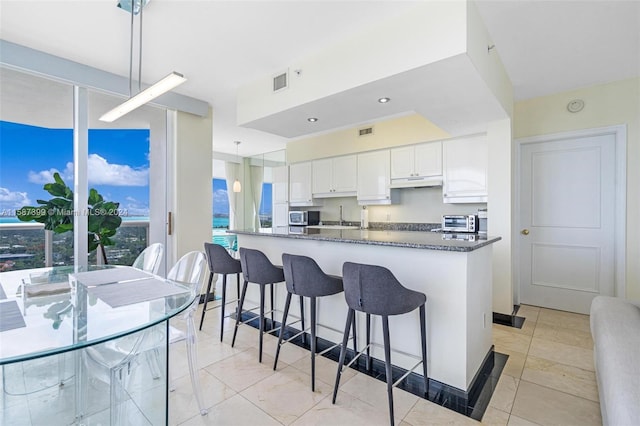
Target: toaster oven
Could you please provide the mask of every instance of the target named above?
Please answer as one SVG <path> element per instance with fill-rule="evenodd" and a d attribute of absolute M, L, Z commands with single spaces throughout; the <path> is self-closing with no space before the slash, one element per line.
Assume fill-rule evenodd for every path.
<path fill-rule="evenodd" d="M 457 232 L 474 233 L 478 232 L 478 217 L 475 215 L 443 215 L 442 220 L 442 232 Z"/>

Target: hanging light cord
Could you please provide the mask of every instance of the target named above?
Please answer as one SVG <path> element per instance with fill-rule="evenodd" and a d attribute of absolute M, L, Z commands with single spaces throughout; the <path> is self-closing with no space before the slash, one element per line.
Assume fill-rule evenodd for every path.
<path fill-rule="evenodd" d="M 131 10 L 130 33 L 130 54 L 129 85 L 129 97 L 133 96 L 132 95 L 132 77 L 133 57 L 133 37 L 134 17 L 134 13 L 133 9 L 134 5 L 134 0 L 131 0 Z"/>
<path fill-rule="evenodd" d="M 141 86 L 142 63 L 142 21 L 144 5 L 143 4 L 144 0 L 133 0 L 136 1 L 140 1 L 139 22 L 139 65 L 138 72 L 139 70 L 138 77 L 138 92 L 142 91 Z"/>
<path fill-rule="evenodd" d="M 133 72 L 133 59 L 134 37 L 134 11 L 137 1 L 140 1 L 139 6 L 140 7 L 139 14 L 139 40 L 138 53 L 139 57 L 138 66 L 138 93 L 142 91 L 141 86 L 142 62 L 142 40 L 143 42 L 142 32 L 143 0 L 131 0 L 131 10 L 130 33 L 130 45 L 129 90 L 129 96 L 131 99 L 133 92 L 132 84 Z"/>

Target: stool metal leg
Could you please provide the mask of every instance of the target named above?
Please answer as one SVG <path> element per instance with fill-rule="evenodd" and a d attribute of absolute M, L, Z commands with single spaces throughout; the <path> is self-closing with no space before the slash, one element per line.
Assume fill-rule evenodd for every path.
<path fill-rule="evenodd" d="M 304 308 L 304 297 L 300 295 L 300 305 L 301 325 L 301 330 L 305 330 Z M 306 342 L 306 333 L 302 333 L 302 341 L 304 345 Z"/>
<path fill-rule="evenodd" d="M 351 323 L 354 319 L 355 314 L 355 310 L 349 308 L 346 323 L 345 330 L 342 343 L 339 361 L 332 400 L 332 403 L 335 404 L 337 394 L 342 371 L 346 355 L 347 345 Z"/>
<path fill-rule="evenodd" d="M 355 313 L 354 315 L 354 319 L 352 323 L 352 328 L 353 344 L 354 354 L 356 354 L 358 353 L 357 346 L 357 337 L 356 326 L 356 322 Z"/>
<path fill-rule="evenodd" d="M 223 341 L 224 321 L 225 316 L 226 296 L 226 292 L 227 276 L 225 273 L 223 276 L 222 288 L 221 313 L 220 338 L 221 343 Z"/>
<path fill-rule="evenodd" d="M 388 316 L 382 316 L 383 334 L 384 345 L 386 378 L 389 408 L 390 421 L 390 425 L 393 426 L 394 424 L 393 394 L 392 393 L 393 386 L 392 369 L 390 347 L 389 327 L 388 320 Z"/>
<path fill-rule="evenodd" d="M 259 313 L 260 311 L 259 318 L 259 361 L 261 364 L 262 360 L 263 340 L 263 335 L 265 327 L 264 309 L 265 299 L 265 285 L 260 285 L 260 306 Z M 273 288 L 271 285 L 271 289 Z"/>
<path fill-rule="evenodd" d="M 210 272 L 207 288 L 205 295 L 203 310 L 202 312 L 201 319 L 199 326 L 199 330 L 202 330 L 202 327 L 206 311 L 208 301 L 208 297 L 211 289 L 214 273 Z"/>
<path fill-rule="evenodd" d="M 311 384 L 312 392 L 316 391 L 315 390 L 315 365 L 316 343 L 316 297 L 311 297 L 310 303 L 310 307 L 311 325 Z"/>
<path fill-rule="evenodd" d="M 287 292 L 287 295 L 283 315 L 279 336 L 275 357 L 274 365 L 272 370 L 276 370 L 280 351 L 283 339 L 284 331 L 285 327 L 291 300 L 292 296 L 292 293 Z"/>
<path fill-rule="evenodd" d="M 423 366 L 424 385 L 425 393 L 425 398 L 428 398 L 429 394 L 429 381 L 427 372 L 427 365 L 426 332 L 426 307 L 423 303 L 419 308 L 421 332 L 421 343 Z"/>
<path fill-rule="evenodd" d="M 240 274 L 238 273 L 236 275 L 237 293 L 236 293 L 238 301 L 240 298 Z M 238 303 L 236 306 L 236 315 L 238 312 Z"/>
<path fill-rule="evenodd" d="M 370 342 L 371 320 L 371 315 L 367 313 L 366 316 L 366 367 L 367 371 L 370 371 L 371 367 L 370 354 Z"/>
<path fill-rule="evenodd" d="M 273 329 L 274 327 L 275 322 L 274 321 L 274 290 L 274 286 L 273 282 L 270 286 L 270 297 L 271 317 L 271 322 L 270 329 Z"/>
<path fill-rule="evenodd" d="M 240 299 L 240 301 L 238 307 L 238 311 L 236 317 L 236 322 L 231 346 L 233 347 L 235 343 L 237 333 L 239 324 L 241 321 L 241 315 L 242 309 L 247 289 L 248 283 L 245 279 Z"/>

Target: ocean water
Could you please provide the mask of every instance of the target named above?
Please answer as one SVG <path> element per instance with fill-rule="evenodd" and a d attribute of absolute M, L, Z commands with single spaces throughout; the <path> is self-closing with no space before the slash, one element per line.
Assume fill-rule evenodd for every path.
<path fill-rule="evenodd" d="M 212 228 L 228 228 L 229 224 L 229 217 L 222 217 L 218 216 L 213 218 L 212 223 Z M 13 216 L 0 216 L 0 224 L 5 223 L 12 223 L 10 224 L 19 223 L 24 223 L 17 218 Z M 123 221 L 144 220 L 148 220 L 148 217 L 122 217 Z"/>
<path fill-rule="evenodd" d="M 16 218 L 17 217 L 9 216 L 0 216 L 0 223 L 21 223 L 21 221 Z"/>
<path fill-rule="evenodd" d="M 229 219 L 228 217 L 224 217 L 216 216 L 217 217 L 213 217 L 212 226 L 214 229 L 217 228 L 228 228 L 229 226 Z"/>
<path fill-rule="evenodd" d="M 0 216 L 0 224 L 5 223 L 9 223 L 13 224 L 18 223 L 32 223 L 30 222 L 24 222 L 20 221 L 17 217 L 13 216 Z M 133 217 L 122 217 L 123 222 L 124 221 L 147 221 L 150 219 L 147 217 L 135 217 L 131 216 Z"/>

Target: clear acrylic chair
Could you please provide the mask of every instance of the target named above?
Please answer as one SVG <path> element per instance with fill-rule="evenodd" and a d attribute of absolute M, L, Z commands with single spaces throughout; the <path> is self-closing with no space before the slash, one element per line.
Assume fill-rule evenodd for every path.
<path fill-rule="evenodd" d="M 202 416 L 207 414 L 202 397 L 198 373 L 197 350 L 197 334 L 194 319 L 194 315 L 199 303 L 199 296 L 193 302 L 184 312 L 182 316 L 186 323 L 186 333 L 172 326 L 169 327 L 169 343 L 171 344 L 186 340 L 189 368 L 193 390 Z M 202 293 L 203 287 L 202 280 L 206 267 L 206 258 L 203 252 L 197 251 L 193 251 L 184 255 L 174 266 L 167 275 L 167 279 L 199 288 L 196 294 Z"/>
<path fill-rule="evenodd" d="M 162 345 L 164 341 L 164 333 L 157 326 L 146 331 L 85 349 L 83 358 L 91 377 L 110 384 L 110 397 L 111 425 L 120 425 L 124 418 L 122 398 L 126 390 L 131 367 L 139 355 L 150 354 L 147 358 L 153 377 L 159 379 L 162 369 L 158 367 L 160 363 L 161 350 L 165 349 Z M 196 398 L 201 415 L 206 415 L 208 411 L 204 406 L 198 374 L 197 351 L 197 335 L 193 317 L 198 305 L 197 296 L 193 303 L 183 312 L 182 317 L 185 321 L 187 330 L 184 332 L 170 325 L 168 340 L 169 344 L 186 340 L 189 368 L 193 391 Z M 201 289 L 201 283 L 206 264 L 206 259 L 204 253 L 197 251 L 186 253 L 168 273 L 167 279 Z M 80 403 L 83 411 L 87 401 Z M 168 376 L 167 381 L 172 381 Z"/>
<path fill-rule="evenodd" d="M 157 275 L 160 267 L 164 251 L 164 245 L 161 243 L 154 243 L 145 248 L 138 256 L 133 263 L 132 267 Z M 161 368 L 158 361 L 158 357 L 152 357 L 152 352 L 147 352 L 149 366 L 152 370 L 153 376 L 155 378 L 159 378 L 161 374 L 160 369 Z"/>
<path fill-rule="evenodd" d="M 135 260 L 132 265 L 133 267 L 153 274 L 157 274 L 163 257 L 164 247 L 162 243 L 154 243 L 145 248 Z"/>

